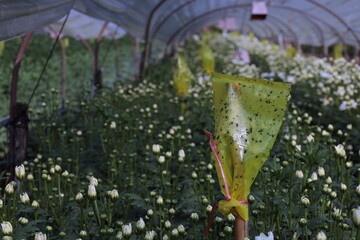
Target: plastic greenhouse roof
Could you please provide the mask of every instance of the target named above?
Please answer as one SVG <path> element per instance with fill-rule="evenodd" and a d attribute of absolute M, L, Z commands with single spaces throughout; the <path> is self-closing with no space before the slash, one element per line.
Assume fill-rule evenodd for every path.
<path fill-rule="evenodd" d="M 345 43 L 360 48 L 360 0 L 267 0 L 268 15 L 265 21 L 251 21 L 250 17 L 253 0 L 109 0 L 60 0 L 56 1 L 50 0 L 39 0 L 35 1 L 21 0 L 0 0 L 0 40 L 8 39 L 57 21 L 68 13 L 72 8 L 96 18 L 113 22 L 119 25 L 126 31 L 135 36 L 143 39 L 145 38 L 169 45 L 178 43 L 204 27 L 217 24 L 219 20 L 226 18 L 234 18 L 239 32 L 244 33 L 252 32 L 260 38 L 277 39 L 280 34 L 287 40 L 292 40 L 299 43 L 317 46 L 327 46 L 337 43 Z M 149 16 L 153 16 L 148 28 L 148 36 L 146 32 Z"/>
<path fill-rule="evenodd" d="M 88 16 L 77 11 L 73 9 L 70 12 L 70 13 L 67 21 L 62 32 L 62 36 L 67 36 L 72 37 L 78 39 L 92 39 L 97 38 L 102 28 L 106 21 L 96 19 Z M 109 22 L 106 26 L 102 35 L 103 37 L 111 39 L 117 39 L 122 37 L 126 32 L 116 24 Z M 59 32 L 63 24 L 65 17 L 64 17 L 57 22 L 49 25 L 50 26 L 43 27 L 45 31 L 50 33 L 55 30 L 55 34 Z"/>

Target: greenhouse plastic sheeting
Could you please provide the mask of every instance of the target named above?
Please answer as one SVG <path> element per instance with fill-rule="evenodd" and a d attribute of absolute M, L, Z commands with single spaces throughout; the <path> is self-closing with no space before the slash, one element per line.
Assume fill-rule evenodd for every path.
<path fill-rule="evenodd" d="M 149 17 L 153 12 L 149 32 L 149 38 L 168 45 L 175 44 L 206 26 L 217 24 L 219 20 L 234 17 L 240 32 L 247 33 L 252 32 L 258 37 L 276 40 L 280 34 L 287 40 L 292 40 L 301 44 L 306 44 L 318 46 L 327 46 L 337 43 L 345 43 L 359 48 L 360 38 L 360 0 L 267 0 L 268 15 L 265 21 L 250 21 L 252 0 L 148 0 L 77 0 L 74 5 L 72 1 L 66 0 L 53 1 L 49 0 L 37 0 L 36 3 L 23 0 L 0 0 L 0 40 L 14 37 L 24 32 L 33 30 L 41 25 L 46 25 L 64 16 L 71 7 L 91 16 L 116 23 L 134 36 L 144 38 L 147 24 Z M 29 24 L 24 24 L 25 20 Z"/>
<path fill-rule="evenodd" d="M 70 14 L 62 32 L 62 36 L 67 36 L 79 39 L 79 38 L 84 39 L 90 39 L 97 38 L 102 28 L 106 21 L 96 19 L 92 17 L 90 17 L 75 10 L 71 10 Z M 117 39 L 122 37 L 126 32 L 121 28 L 115 24 L 109 22 L 104 30 L 103 37 L 111 39 Z M 44 30 L 51 33 L 51 29 L 55 30 L 58 34 L 63 24 L 64 18 L 62 18 L 56 23 L 50 25 L 50 27 L 45 27 Z"/>

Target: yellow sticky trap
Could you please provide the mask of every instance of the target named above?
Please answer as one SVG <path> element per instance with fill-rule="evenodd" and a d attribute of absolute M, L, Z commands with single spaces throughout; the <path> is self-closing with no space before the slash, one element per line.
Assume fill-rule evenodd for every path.
<path fill-rule="evenodd" d="M 253 40 L 255 36 L 253 32 L 250 32 L 248 36 L 251 40 Z"/>
<path fill-rule="evenodd" d="M 270 42 L 266 39 L 265 39 L 261 41 L 263 45 L 267 46 L 269 43 Z"/>
<path fill-rule="evenodd" d="M 212 78 L 214 96 L 215 116 L 215 143 L 217 147 L 219 159 L 222 166 L 226 182 L 224 182 L 219 164 L 215 164 L 221 189 L 225 196 L 226 192 L 225 186 L 227 186 L 232 200 L 223 200 L 219 202 L 219 210 L 225 217 L 230 213 L 237 214 L 246 221 L 249 219 L 248 214 L 248 205 L 240 201 L 246 201 L 250 192 L 250 188 L 254 180 L 267 158 L 274 143 L 282 123 L 290 91 L 291 84 L 242 77 L 238 77 L 213 73 Z"/>
<path fill-rule="evenodd" d="M 179 54 L 177 58 L 177 64 L 175 72 L 173 77 L 175 86 L 178 96 L 185 96 L 189 94 L 189 89 L 191 84 L 191 80 L 193 77 L 193 75 L 190 70 L 183 56 Z"/>
<path fill-rule="evenodd" d="M 0 41 L 0 55 L 1 57 L 3 53 L 5 48 L 5 41 Z"/>
<path fill-rule="evenodd" d="M 206 43 L 202 43 L 202 46 L 200 52 L 200 57 L 202 61 L 202 65 L 205 71 L 209 73 L 210 73 L 214 72 L 215 60 L 213 53 L 211 49 Z"/>
<path fill-rule="evenodd" d="M 289 46 L 287 47 L 286 48 L 286 56 L 289 57 L 295 57 L 297 55 L 297 51 L 294 47 L 290 46 Z"/>
<path fill-rule="evenodd" d="M 336 44 L 334 48 L 334 53 L 333 55 L 334 59 L 338 59 L 343 57 L 343 46 L 340 42 L 339 44 Z"/>
<path fill-rule="evenodd" d="M 63 40 L 65 48 L 67 48 L 69 45 L 69 38 L 63 38 Z"/>

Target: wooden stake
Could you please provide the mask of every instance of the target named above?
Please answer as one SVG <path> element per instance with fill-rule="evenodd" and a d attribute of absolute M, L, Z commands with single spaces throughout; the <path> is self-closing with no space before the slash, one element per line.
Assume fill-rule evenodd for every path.
<path fill-rule="evenodd" d="M 100 31 L 97 39 L 95 43 L 94 58 L 94 68 L 95 70 L 94 75 L 94 79 L 91 94 L 93 96 L 97 90 L 102 89 L 103 87 L 102 71 L 99 66 L 99 56 L 100 44 L 105 30 L 108 24 L 107 20 L 103 25 Z"/>
<path fill-rule="evenodd" d="M 9 150 L 8 157 L 9 161 L 8 165 L 10 170 L 11 175 L 10 179 L 15 179 L 15 175 L 14 168 L 19 165 L 24 161 L 26 157 L 27 139 L 28 130 L 27 125 L 28 121 L 27 112 L 28 107 L 27 104 L 17 102 L 17 87 L 20 65 L 23 55 L 32 35 L 32 32 L 27 33 L 20 46 L 18 50 L 13 69 L 10 93 L 10 116 L 9 139 Z"/>
<path fill-rule="evenodd" d="M 234 240 L 244 240 L 246 236 L 247 237 L 249 236 L 248 233 L 248 221 L 244 221 L 240 216 L 236 216 L 236 219 L 234 225 Z"/>
<path fill-rule="evenodd" d="M 67 66 L 66 68 L 67 63 L 66 54 L 66 47 L 62 39 L 59 39 L 59 41 L 61 49 L 62 63 L 61 82 L 61 99 L 62 107 L 63 111 L 65 109 L 66 93 L 67 72 Z"/>

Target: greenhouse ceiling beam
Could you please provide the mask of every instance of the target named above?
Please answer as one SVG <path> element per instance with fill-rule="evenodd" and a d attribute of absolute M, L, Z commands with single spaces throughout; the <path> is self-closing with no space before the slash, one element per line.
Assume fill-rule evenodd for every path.
<path fill-rule="evenodd" d="M 333 11 L 327 7 L 313 0 L 306 0 L 309 2 L 324 10 L 333 16 L 341 22 L 346 28 L 346 29 L 350 31 L 355 38 L 358 43 L 359 47 L 360 45 L 360 39 L 358 35 L 355 32 L 346 22 L 346 21 Z"/>
<path fill-rule="evenodd" d="M 190 20 L 174 32 L 168 40 L 166 44 L 166 46 L 168 46 L 172 44 L 179 33 L 183 31 L 183 29 L 190 25 L 191 24 L 195 21 L 204 17 L 208 15 L 210 15 L 217 12 L 229 9 L 240 8 L 248 7 L 252 5 L 250 4 L 235 4 L 237 5 L 232 5 L 224 7 L 211 10 L 195 17 Z M 309 21 L 313 23 L 314 26 L 318 26 L 313 20 L 309 19 Z M 323 39 L 323 30 L 322 32 L 320 27 L 321 34 L 322 34 L 320 38 Z M 299 11 L 301 11 L 302 10 L 296 9 L 294 10 Z M 288 8 L 288 10 L 291 10 L 293 8 Z M 280 6 L 281 8 L 285 8 L 286 7 Z M 274 7 L 280 7 L 278 6 L 271 6 Z"/>

